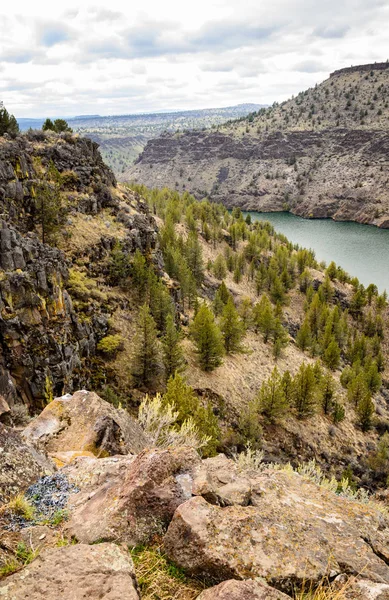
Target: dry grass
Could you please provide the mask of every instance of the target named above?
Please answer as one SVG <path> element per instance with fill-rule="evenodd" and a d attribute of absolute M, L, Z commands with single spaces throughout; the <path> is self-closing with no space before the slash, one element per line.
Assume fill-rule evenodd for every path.
<path fill-rule="evenodd" d="M 123 239 L 127 233 L 125 226 L 118 222 L 107 209 L 92 218 L 88 215 L 77 213 L 71 216 L 71 224 L 66 227 L 69 236 L 63 240 L 63 249 L 72 255 L 80 255 L 88 248 L 99 244 L 102 237 L 107 236 L 115 237 L 119 240 Z"/>
<path fill-rule="evenodd" d="M 143 600 L 194 600 L 200 594 L 204 587 L 200 582 L 186 577 L 183 572 L 166 558 L 159 547 L 152 548 L 134 548 L 131 553 L 135 565 L 135 569 Z"/>
<path fill-rule="evenodd" d="M 311 584 L 308 586 L 304 583 L 301 590 L 295 593 L 294 598 L 296 600 L 347 600 L 347 591 L 352 587 L 352 580 L 347 578 L 344 583 L 335 586 L 329 582 L 327 578 L 323 578 L 319 585 L 315 587 Z"/>
<path fill-rule="evenodd" d="M 13 498 L 5 505 L 0 509 L 0 513 L 12 513 L 22 517 L 26 520 L 33 520 L 35 515 L 35 511 L 33 507 L 24 496 L 23 494 L 19 494 Z"/>

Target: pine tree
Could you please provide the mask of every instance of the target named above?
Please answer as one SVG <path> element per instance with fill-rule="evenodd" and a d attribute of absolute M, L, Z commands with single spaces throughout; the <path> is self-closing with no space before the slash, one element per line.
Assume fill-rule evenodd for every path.
<path fill-rule="evenodd" d="M 179 372 L 183 370 L 185 362 L 183 352 L 180 344 L 181 336 L 175 325 L 173 315 L 169 313 L 166 319 L 166 329 L 165 334 L 162 340 L 163 357 L 163 361 L 165 369 L 165 377 L 168 379 L 177 372 Z"/>
<path fill-rule="evenodd" d="M 222 281 L 215 295 L 215 298 L 213 304 L 213 310 L 217 316 L 221 314 L 225 305 L 226 305 L 231 295 L 228 290 L 226 286 L 224 281 Z"/>
<path fill-rule="evenodd" d="M 225 349 L 228 354 L 235 352 L 239 352 L 241 349 L 241 343 L 244 333 L 244 328 L 233 301 L 230 297 L 223 309 L 221 320 L 221 331 L 223 336 Z"/>
<path fill-rule="evenodd" d="M 316 407 L 316 388 L 317 384 L 315 378 L 314 371 L 311 365 L 303 363 L 293 381 L 293 389 L 294 403 L 297 413 L 298 418 L 305 418 L 314 414 Z"/>
<path fill-rule="evenodd" d="M 365 393 L 358 403 L 357 408 L 357 412 L 359 420 L 359 424 L 364 432 L 368 431 L 370 429 L 372 422 L 372 418 L 375 411 L 375 407 L 373 402 L 369 393 Z"/>
<path fill-rule="evenodd" d="M 305 319 L 298 332 L 296 338 L 296 343 L 299 348 L 304 351 L 310 346 L 312 342 L 312 338 L 310 326 L 309 321 Z"/>
<path fill-rule="evenodd" d="M 276 318 L 274 322 L 274 326 L 272 334 L 273 344 L 273 355 L 276 360 L 281 356 L 282 349 L 286 347 L 288 343 L 288 335 L 279 318 Z"/>
<path fill-rule="evenodd" d="M 282 379 L 279 374 L 277 368 L 274 368 L 270 378 L 262 384 L 260 391 L 257 397 L 258 407 L 259 412 L 271 421 L 276 421 L 284 415 L 288 405 L 284 391 Z"/>
<path fill-rule="evenodd" d="M 203 263 L 201 246 L 199 242 L 197 234 L 191 232 L 188 237 L 185 248 L 185 254 L 187 261 L 189 267 L 198 285 L 202 282 L 204 274 L 203 272 L 204 268 Z"/>
<path fill-rule="evenodd" d="M 320 387 L 321 397 L 321 402 L 323 411 L 327 416 L 331 412 L 334 402 L 334 396 L 335 390 L 334 381 L 331 375 L 328 372 L 322 379 Z"/>
<path fill-rule="evenodd" d="M 221 364 L 223 352 L 223 340 L 221 332 L 215 321 L 213 314 L 209 308 L 203 303 L 199 309 L 195 317 L 191 327 L 191 333 L 196 346 L 201 368 L 206 371 L 211 371 Z"/>
<path fill-rule="evenodd" d="M 32 194 L 35 199 L 35 204 L 37 213 L 36 217 L 40 227 L 42 243 L 45 243 L 51 240 L 59 230 L 61 225 L 60 218 L 61 205 L 60 188 L 61 177 L 58 171 L 52 162 L 50 162 L 45 178 L 36 188 L 33 188 Z"/>
<path fill-rule="evenodd" d="M 370 392 L 367 385 L 365 375 L 362 371 L 360 373 L 351 379 L 347 387 L 348 391 L 348 400 L 353 403 L 355 408 L 357 408 L 359 404 L 366 396 L 370 396 Z"/>
<path fill-rule="evenodd" d="M 256 331 L 260 331 L 263 336 L 264 342 L 267 343 L 274 329 L 275 323 L 275 319 L 272 306 L 269 299 L 267 295 L 262 295 L 260 302 L 255 305 L 253 311 L 253 315 L 254 323 Z"/>
<path fill-rule="evenodd" d="M 160 345 L 157 336 L 157 331 L 155 322 L 146 303 L 145 303 L 140 309 L 137 327 L 137 331 L 134 342 L 135 354 L 132 365 L 132 373 L 138 385 L 149 386 L 154 382 L 161 369 L 160 352 Z"/>
<path fill-rule="evenodd" d="M 5 132 L 13 137 L 19 133 L 19 126 L 14 116 L 9 114 L 1 101 L 0 104 L 0 136 L 4 136 Z"/>
<path fill-rule="evenodd" d="M 340 362 L 340 349 L 338 344 L 334 337 L 332 337 L 331 341 L 324 352 L 323 357 L 323 361 L 327 367 L 335 371 L 338 367 Z"/>
<path fill-rule="evenodd" d="M 189 417 L 193 417 L 198 407 L 198 400 L 192 387 L 187 384 L 181 374 L 176 372 L 169 377 L 165 394 L 163 396 L 163 403 L 172 405 L 175 411 L 179 412 L 178 423 L 181 424 Z"/>
<path fill-rule="evenodd" d="M 227 273 L 227 267 L 225 259 L 223 255 L 219 254 L 216 258 L 213 264 L 213 273 L 216 278 L 220 280 L 222 280 L 226 277 Z"/>

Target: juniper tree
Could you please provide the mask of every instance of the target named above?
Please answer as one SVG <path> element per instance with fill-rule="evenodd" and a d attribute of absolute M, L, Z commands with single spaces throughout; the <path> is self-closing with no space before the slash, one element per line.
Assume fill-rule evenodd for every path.
<path fill-rule="evenodd" d="M 15 117 L 9 113 L 2 102 L 0 102 L 0 136 L 4 136 L 4 134 L 8 134 L 14 137 L 19 133 L 19 126 Z"/>
<path fill-rule="evenodd" d="M 225 278 L 227 274 L 227 267 L 225 259 L 223 255 L 219 254 L 216 258 L 213 264 L 212 270 L 214 275 L 217 279 L 221 280 Z"/>
<path fill-rule="evenodd" d="M 223 309 L 222 313 L 220 326 L 223 337 L 225 349 L 228 354 L 235 352 L 239 352 L 241 349 L 241 343 L 244 333 L 244 328 L 233 301 L 231 297 L 230 297 Z"/>
<path fill-rule="evenodd" d="M 334 381 L 331 375 L 328 372 L 322 379 L 320 387 L 321 398 L 321 402 L 323 411 L 327 416 L 330 413 L 333 407 L 335 390 Z"/>
<path fill-rule="evenodd" d="M 338 344 L 334 336 L 331 341 L 325 350 L 323 356 L 323 361 L 327 367 L 334 371 L 338 368 L 340 361 L 340 349 Z"/>
<path fill-rule="evenodd" d="M 138 385 L 150 386 L 155 380 L 161 370 L 160 348 L 160 344 L 157 338 L 157 330 L 155 322 L 150 312 L 148 305 L 144 304 L 140 309 L 137 326 L 137 330 L 134 341 L 135 352 L 132 363 L 132 374 L 135 380 Z"/>
<path fill-rule="evenodd" d="M 308 320 L 305 319 L 297 334 L 296 339 L 296 343 L 299 348 L 304 352 L 310 346 L 312 342 L 312 338 L 310 325 Z"/>
<path fill-rule="evenodd" d="M 223 340 L 221 332 L 215 321 L 212 311 L 203 303 L 199 308 L 191 327 L 191 334 L 196 346 L 199 362 L 202 369 L 206 371 L 211 371 L 221 364 L 224 351 L 223 346 Z"/>
<path fill-rule="evenodd" d="M 181 336 L 174 322 L 173 314 L 169 314 L 166 318 L 166 325 L 165 334 L 162 340 L 163 360 L 166 378 L 168 379 L 177 372 L 179 372 L 183 370 L 185 362 L 182 348 L 180 343 L 181 341 Z"/>
<path fill-rule="evenodd" d="M 369 393 L 368 393 L 363 395 L 363 396 L 358 403 L 356 411 L 358 416 L 360 426 L 364 432 L 368 431 L 370 429 L 372 422 L 372 418 L 375 411 L 375 407 L 373 402 Z"/>
<path fill-rule="evenodd" d="M 264 342 L 267 343 L 274 329 L 275 323 L 275 319 L 273 309 L 269 299 L 267 295 L 262 295 L 260 302 L 255 305 L 253 309 L 253 318 L 256 331 L 260 331 L 263 336 Z"/>
<path fill-rule="evenodd" d="M 258 407 L 259 412 L 271 421 L 275 421 L 284 415 L 288 405 L 285 394 L 282 379 L 278 371 L 275 367 L 269 379 L 263 383 L 257 397 Z"/>
<path fill-rule="evenodd" d="M 316 410 L 316 389 L 317 383 L 316 383 L 314 371 L 311 365 L 304 363 L 303 362 L 293 381 L 293 391 L 294 403 L 297 413 L 298 418 L 302 419 L 312 415 Z"/>

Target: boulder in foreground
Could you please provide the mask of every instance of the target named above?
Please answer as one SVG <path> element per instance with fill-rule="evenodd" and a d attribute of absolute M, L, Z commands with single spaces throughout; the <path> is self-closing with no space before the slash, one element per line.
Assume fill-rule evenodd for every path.
<path fill-rule="evenodd" d="M 43 453 L 39 452 L 30 444 L 23 440 L 18 432 L 5 426 L 0 423 L 0 505 L 19 493 L 25 489 L 37 479 L 42 476 L 53 473 L 55 469 L 54 465 L 49 461 Z"/>
<path fill-rule="evenodd" d="M 5 600 L 29 599 L 34 600 L 78 600 L 104 598 L 104 600 L 140 600 L 137 587 L 132 560 L 126 550 L 114 544 L 103 543 L 91 546 L 83 545 L 74 545 L 45 551 L 28 566 L 0 582 L 0 599 Z"/>
<path fill-rule="evenodd" d="M 221 581 L 233 578 L 244 579 L 263 577 L 269 584 L 290 593 L 295 583 L 301 585 L 305 581 L 315 584 L 327 576 L 333 578 L 342 573 L 357 575 L 362 573 L 365 578 L 378 583 L 389 583 L 389 524 L 387 518 L 373 507 L 343 498 L 307 480 L 295 473 L 269 470 L 256 477 L 249 506 L 236 505 L 223 507 L 211 504 L 202 497 L 194 497 L 177 508 L 165 537 L 165 548 L 170 559 L 192 575 L 206 576 Z"/>
<path fill-rule="evenodd" d="M 87 488 L 71 500 L 76 507 L 66 528 L 67 535 L 73 536 L 82 543 L 93 543 L 99 540 L 111 541 L 118 540 L 132 546 L 145 543 L 154 535 L 164 533 L 177 507 L 191 497 L 194 473 L 201 463 L 201 459 L 195 450 L 187 447 L 162 450 L 157 449 L 144 451 L 131 461 L 121 461 L 112 477 L 109 472 L 101 475 L 104 483 L 92 492 Z M 69 473 L 74 472 L 70 464 L 67 469 Z M 87 463 L 84 458 L 85 475 L 87 471 Z"/>
<path fill-rule="evenodd" d="M 262 582 L 251 580 L 242 581 L 232 580 L 228 580 L 218 585 L 208 589 L 201 593 L 197 600 L 290 600 L 290 597 L 279 591 L 274 588 L 268 586 Z"/>
<path fill-rule="evenodd" d="M 117 454 L 139 453 L 145 446 L 146 440 L 140 425 L 125 410 L 117 409 L 102 399 L 96 393 L 83 390 L 53 400 L 45 408 L 25 429 L 23 434 L 25 438 L 41 445 L 51 454 L 68 452 L 72 451 L 88 453 L 101 457 Z"/>

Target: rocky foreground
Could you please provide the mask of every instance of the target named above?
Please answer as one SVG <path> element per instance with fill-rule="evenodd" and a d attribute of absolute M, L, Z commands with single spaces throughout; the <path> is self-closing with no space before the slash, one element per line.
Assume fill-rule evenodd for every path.
<path fill-rule="evenodd" d="M 40 599 L 101 598 L 134 600 L 141 597 L 135 568 L 128 549 L 158 543 L 169 560 L 189 576 L 201 580 L 205 588 L 198 600 L 281 600 L 293 595 L 297 591 L 326 583 L 339 598 L 384 599 L 389 597 L 389 520 L 385 506 L 354 501 L 317 484 L 292 470 L 269 465 L 255 468 L 254 464 L 230 459 L 221 454 L 203 461 L 195 450 L 187 447 L 151 448 L 138 422 L 123 411 L 114 408 L 91 392 L 81 391 L 55 400 L 20 433 L 1 426 L 0 493 L 4 501 L 27 489 L 25 496 L 35 506 L 35 516 L 29 519 L 15 515 L 14 503 L 4 504 L 0 513 L 0 566 L 8 563 L 13 550 L 22 542 L 34 552 L 34 561 L 0 581 L 0 597 L 6 600 L 28 598 Z M 59 505 L 66 508 L 66 516 L 60 524 L 46 518 Z"/>

